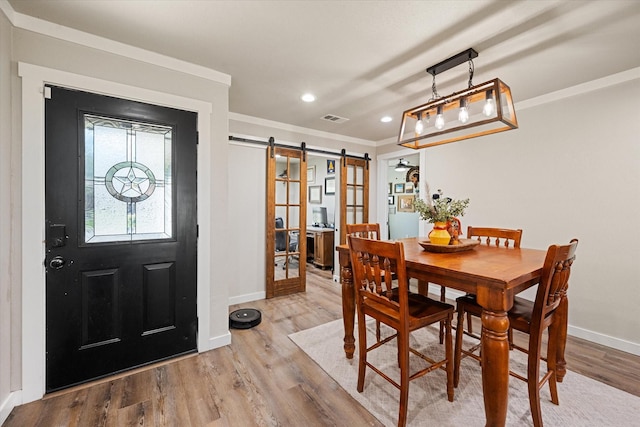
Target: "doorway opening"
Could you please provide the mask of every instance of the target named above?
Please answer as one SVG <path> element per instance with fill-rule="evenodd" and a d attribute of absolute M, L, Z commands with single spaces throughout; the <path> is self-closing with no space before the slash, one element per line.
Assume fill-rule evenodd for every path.
<path fill-rule="evenodd" d="M 419 215 L 414 208 L 413 201 L 415 197 L 419 195 L 419 169 L 420 157 L 418 153 L 391 159 L 387 161 L 387 178 L 388 234 L 387 239 L 394 240 L 410 237 L 419 237 Z"/>

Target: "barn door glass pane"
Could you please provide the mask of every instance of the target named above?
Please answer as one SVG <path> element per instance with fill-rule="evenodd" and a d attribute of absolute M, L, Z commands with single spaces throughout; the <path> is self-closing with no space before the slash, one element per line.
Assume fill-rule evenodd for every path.
<path fill-rule="evenodd" d="M 171 239 L 173 235 L 172 218 L 172 128 L 168 126 L 106 118 L 87 114 L 84 118 L 85 129 L 84 198 L 84 239 L 86 244 L 143 240 Z"/>
<path fill-rule="evenodd" d="M 346 213 L 346 223 L 348 224 L 364 222 L 364 168 L 356 165 L 348 165 L 346 170 L 347 180 L 345 188 L 346 192 L 346 202 L 347 206 Z"/>
<path fill-rule="evenodd" d="M 275 245 L 275 281 L 300 277 L 300 253 L 299 249 L 300 219 L 301 214 L 300 203 L 301 181 L 300 183 L 301 160 L 295 157 L 281 156 L 276 159 L 275 206 L 275 234 L 276 238 Z"/>

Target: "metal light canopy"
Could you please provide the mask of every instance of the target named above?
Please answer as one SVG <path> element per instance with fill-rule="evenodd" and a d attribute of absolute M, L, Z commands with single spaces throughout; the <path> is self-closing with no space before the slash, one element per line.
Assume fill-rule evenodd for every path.
<path fill-rule="evenodd" d="M 444 97 L 436 97 L 434 75 L 478 56 L 474 49 L 469 49 L 427 69 L 434 77 L 434 97 L 425 104 L 407 110 L 403 113 L 398 140 L 398 144 L 410 148 L 417 149 L 435 146 L 457 141 L 514 129 L 518 127 L 510 89 L 504 82 L 497 78 Z M 470 83 L 473 72 L 470 68 Z"/>

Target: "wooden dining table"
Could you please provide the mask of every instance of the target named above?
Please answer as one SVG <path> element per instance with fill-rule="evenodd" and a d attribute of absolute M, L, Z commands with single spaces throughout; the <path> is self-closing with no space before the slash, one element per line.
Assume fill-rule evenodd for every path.
<path fill-rule="evenodd" d="M 477 301 L 482 307 L 482 380 L 486 422 L 486 426 L 504 426 L 506 421 L 508 398 L 509 364 L 509 346 L 508 337 L 509 321 L 507 313 L 512 306 L 516 294 L 537 284 L 541 277 L 546 251 L 533 249 L 496 247 L 480 244 L 468 250 L 448 253 L 438 253 L 426 251 L 418 243 L 428 238 L 398 239 L 403 242 L 408 277 L 418 279 L 420 293 L 427 294 L 428 282 L 477 295 Z M 355 309 L 355 294 L 348 245 L 338 245 L 342 293 L 342 301 L 344 332 L 344 350 L 348 359 L 353 358 L 355 347 L 354 327 Z M 557 379 L 561 382 L 566 372 L 564 356 L 568 302 L 565 294 L 558 310 L 560 329 L 557 359 Z"/>

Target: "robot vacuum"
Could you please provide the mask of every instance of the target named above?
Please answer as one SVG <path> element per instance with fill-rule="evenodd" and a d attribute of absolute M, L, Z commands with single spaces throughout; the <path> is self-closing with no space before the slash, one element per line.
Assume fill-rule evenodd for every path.
<path fill-rule="evenodd" d="M 229 317 L 229 327 L 236 329 L 248 329 L 256 326 L 261 323 L 261 312 L 256 309 L 246 308 L 248 309 L 242 309 L 236 310 L 231 313 Z"/>

